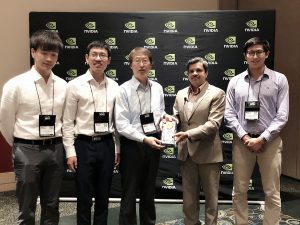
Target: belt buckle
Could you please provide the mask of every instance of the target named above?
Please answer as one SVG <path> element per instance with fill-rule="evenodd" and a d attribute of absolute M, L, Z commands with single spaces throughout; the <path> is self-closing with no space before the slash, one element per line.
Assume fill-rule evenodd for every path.
<path fill-rule="evenodd" d="M 43 139 L 42 144 L 43 145 L 52 145 L 54 141 L 54 139 L 52 138 L 48 139 Z"/>
<path fill-rule="evenodd" d="M 103 136 L 97 135 L 99 136 L 92 136 L 92 141 L 101 141 L 102 137 Z"/>

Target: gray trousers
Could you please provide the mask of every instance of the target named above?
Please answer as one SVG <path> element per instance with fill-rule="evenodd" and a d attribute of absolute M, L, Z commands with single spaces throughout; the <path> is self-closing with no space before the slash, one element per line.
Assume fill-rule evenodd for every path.
<path fill-rule="evenodd" d="M 63 162 L 64 162 L 63 147 L 62 142 L 54 145 L 44 145 L 46 146 L 14 143 L 13 148 L 13 163 L 16 176 L 16 191 L 19 207 L 18 225 L 35 225 L 35 215 L 37 199 L 40 194 L 41 213 L 40 224 L 43 225 L 57 225 L 59 220 L 59 213 L 58 208 L 60 188 L 63 176 L 64 169 Z"/>

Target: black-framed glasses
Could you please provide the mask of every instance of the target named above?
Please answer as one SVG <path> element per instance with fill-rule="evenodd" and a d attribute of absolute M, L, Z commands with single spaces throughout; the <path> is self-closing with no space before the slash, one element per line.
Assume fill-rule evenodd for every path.
<path fill-rule="evenodd" d="M 262 56 L 265 52 L 264 50 L 255 50 L 257 51 L 249 50 L 251 51 L 247 51 L 246 54 L 248 57 L 254 57 L 256 55 L 258 57 Z"/>

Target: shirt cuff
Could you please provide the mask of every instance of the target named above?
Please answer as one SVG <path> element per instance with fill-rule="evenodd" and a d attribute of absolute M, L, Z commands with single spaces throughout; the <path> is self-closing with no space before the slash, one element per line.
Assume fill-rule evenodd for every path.
<path fill-rule="evenodd" d="M 74 146 L 67 148 L 66 151 L 66 158 L 68 158 L 76 156 L 76 152 Z"/>

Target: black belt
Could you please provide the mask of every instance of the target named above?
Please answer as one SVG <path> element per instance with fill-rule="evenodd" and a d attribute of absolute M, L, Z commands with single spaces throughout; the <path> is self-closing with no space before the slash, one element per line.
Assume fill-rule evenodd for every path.
<path fill-rule="evenodd" d="M 52 145 L 60 143 L 62 143 L 62 137 L 58 137 L 45 139 L 32 140 L 19 138 L 18 137 L 14 137 L 14 142 L 17 143 L 27 144 L 34 145 Z"/>
<path fill-rule="evenodd" d="M 109 134 L 103 135 L 97 135 L 91 136 L 80 134 L 77 135 L 77 139 L 80 140 L 86 141 L 89 142 L 98 142 L 102 141 L 106 139 L 110 139 L 112 138 L 112 134 L 110 132 Z"/>
<path fill-rule="evenodd" d="M 248 133 L 248 137 L 249 136 L 252 138 L 256 138 L 260 137 L 261 134 L 258 134 Z"/>

